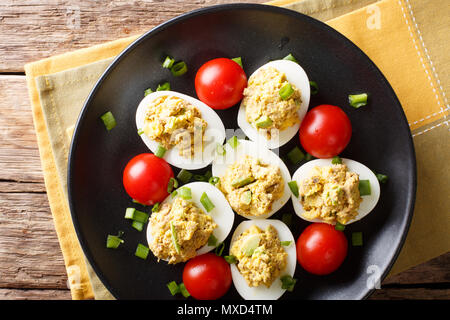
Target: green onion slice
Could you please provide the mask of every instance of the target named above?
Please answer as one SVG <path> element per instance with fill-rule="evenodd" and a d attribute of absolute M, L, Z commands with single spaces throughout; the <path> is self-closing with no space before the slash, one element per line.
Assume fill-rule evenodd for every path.
<path fill-rule="evenodd" d="M 230 59 L 232 60 L 238 64 L 239 64 L 241 68 L 243 68 L 242 59 L 241 57 L 238 57 Z"/>
<path fill-rule="evenodd" d="M 132 220 L 132 227 L 139 231 L 142 231 L 144 227 L 144 223 L 143 223 L 139 221 L 134 220 L 133 222 Z"/>
<path fill-rule="evenodd" d="M 267 115 L 262 115 L 262 116 L 258 118 L 255 122 L 256 127 L 259 128 L 266 128 L 271 126 L 273 122 Z"/>
<path fill-rule="evenodd" d="M 342 164 L 342 159 L 338 156 L 334 156 L 332 159 L 332 164 Z"/>
<path fill-rule="evenodd" d="M 167 286 L 170 292 L 173 296 L 177 294 L 178 293 L 180 293 L 180 289 L 176 282 L 174 281 L 172 281 L 168 283 Z"/>
<path fill-rule="evenodd" d="M 311 95 L 314 95 L 318 93 L 319 92 L 319 88 L 316 82 L 314 81 L 309 81 L 310 85 L 310 91 Z"/>
<path fill-rule="evenodd" d="M 172 193 L 173 190 L 177 188 L 178 188 L 178 182 L 175 178 L 171 177 L 169 180 L 167 188 L 167 192 L 170 193 Z"/>
<path fill-rule="evenodd" d="M 126 219 L 130 219 L 134 221 L 140 222 L 145 224 L 148 220 L 149 216 L 147 213 L 137 210 L 134 208 L 127 208 L 126 210 L 125 217 Z"/>
<path fill-rule="evenodd" d="M 226 255 L 228 256 L 224 256 L 224 260 L 225 259 L 227 263 L 231 264 L 235 264 L 237 262 L 237 258 L 233 255 Z"/>
<path fill-rule="evenodd" d="M 213 177 L 211 177 L 208 181 L 210 184 L 215 185 L 220 182 L 220 178 L 215 176 Z"/>
<path fill-rule="evenodd" d="M 203 206 L 207 212 L 209 212 L 216 207 L 214 205 L 212 202 L 209 198 L 205 191 L 203 192 L 200 198 L 200 201 Z"/>
<path fill-rule="evenodd" d="M 208 246 L 214 246 L 214 248 L 217 244 L 217 240 L 218 241 L 216 237 L 215 238 L 214 234 L 211 234 L 208 240 Z"/>
<path fill-rule="evenodd" d="M 173 221 L 170 221 L 170 225 L 171 233 L 172 242 L 177 253 L 180 253 L 180 244 L 179 246 L 176 230 L 174 224 L 173 226 Z"/>
<path fill-rule="evenodd" d="M 157 87 L 156 91 L 166 91 L 171 90 L 171 87 L 169 82 L 164 82 L 166 83 L 159 84 Z"/>
<path fill-rule="evenodd" d="M 217 154 L 221 155 L 225 155 L 226 154 L 226 150 L 224 146 L 220 144 L 217 144 L 216 150 Z"/>
<path fill-rule="evenodd" d="M 293 181 L 288 182 L 288 185 L 291 191 L 294 195 L 296 197 L 300 196 L 299 195 L 299 190 L 297 182 L 295 180 Z"/>
<path fill-rule="evenodd" d="M 186 63 L 184 61 L 180 61 L 180 62 L 175 63 L 171 68 L 172 75 L 177 77 L 182 75 L 186 73 L 188 70 Z"/>
<path fill-rule="evenodd" d="M 368 95 L 367 93 L 364 93 L 360 94 L 348 95 L 349 103 L 350 105 L 355 108 L 360 108 L 361 106 L 365 106 L 367 103 Z"/>
<path fill-rule="evenodd" d="M 118 235 L 108 235 L 107 238 L 106 247 L 109 248 L 114 249 L 118 248 L 120 244 L 124 242 L 123 238 L 122 240 L 121 238 L 124 232 L 120 231 L 119 230 Z"/>
<path fill-rule="evenodd" d="M 215 254 L 218 256 L 222 256 L 222 255 L 225 245 L 222 241 L 215 249 Z"/>
<path fill-rule="evenodd" d="M 280 244 L 283 246 L 288 246 L 293 242 L 291 241 L 280 241 Z"/>
<path fill-rule="evenodd" d="M 140 135 L 144 134 L 144 130 L 142 129 L 138 129 L 137 133 Z"/>
<path fill-rule="evenodd" d="M 177 195 L 183 199 L 187 200 L 192 199 L 191 189 L 187 187 L 183 187 L 178 189 L 177 188 L 178 192 Z"/>
<path fill-rule="evenodd" d="M 370 181 L 368 180 L 360 180 L 359 183 L 359 191 L 361 196 L 363 196 L 370 195 L 371 193 Z"/>
<path fill-rule="evenodd" d="M 112 113 L 113 112 L 108 111 L 100 117 L 104 124 L 106 129 L 109 131 L 114 128 L 117 124 L 117 123 Z"/>
<path fill-rule="evenodd" d="M 154 92 L 153 91 L 151 88 L 147 88 L 144 92 L 144 96 L 146 96 Z"/>
<path fill-rule="evenodd" d="M 180 283 L 178 287 L 180 292 L 183 296 L 183 297 L 187 298 L 191 295 L 190 294 L 187 290 L 184 284 L 185 283 Z"/>
<path fill-rule="evenodd" d="M 289 275 L 285 275 L 280 278 L 280 279 L 282 283 L 282 289 L 286 289 L 288 291 L 292 292 L 296 283 L 297 280 L 293 278 Z"/>
<path fill-rule="evenodd" d="M 352 245 L 355 246 L 362 246 L 363 244 L 363 237 L 362 232 L 353 232 L 352 235 Z"/>
<path fill-rule="evenodd" d="M 234 136 L 230 138 L 227 142 L 233 149 L 237 149 L 236 148 L 239 144 L 239 142 L 237 136 Z"/>
<path fill-rule="evenodd" d="M 154 212 L 158 212 L 160 208 L 160 203 L 155 203 L 154 206 L 153 206 L 151 211 Z"/>
<path fill-rule="evenodd" d="M 239 188 L 247 185 L 255 181 L 255 178 L 251 177 L 248 177 L 238 178 L 232 181 L 232 187 L 237 188 Z"/>
<path fill-rule="evenodd" d="M 240 198 L 241 202 L 245 204 L 246 205 L 250 205 L 250 204 L 252 200 L 252 192 L 249 190 L 246 191 L 242 194 Z"/>
<path fill-rule="evenodd" d="M 177 179 L 183 183 L 185 183 L 189 182 L 193 175 L 192 173 L 184 169 L 181 169 L 177 176 Z"/>
<path fill-rule="evenodd" d="M 134 208 L 129 207 L 131 208 L 127 208 L 125 214 L 125 218 L 128 219 L 133 219 L 134 216 L 134 212 L 137 210 Z"/>
<path fill-rule="evenodd" d="M 287 83 L 279 90 L 279 94 L 282 100 L 286 100 L 290 98 L 294 92 L 294 90 L 290 84 L 288 83 Z"/>
<path fill-rule="evenodd" d="M 298 63 L 298 61 L 290 52 L 288 55 L 283 58 L 283 60 L 288 60 L 292 61 L 296 63 Z"/>
<path fill-rule="evenodd" d="M 173 64 L 174 64 L 175 60 L 169 56 L 167 56 L 164 61 L 162 65 L 163 68 L 167 68 L 168 69 L 172 68 Z"/>
<path fill-rule="evenodd" d="M 162 158 L 165 154 L 167 150 L 163 146 L 159 145 L 156 150 L 155 155 L 160 158 Z"/>
<path fill-rule="evenodd" d="M 335 230 L 342 231 L 346 230 L 345 229 L 345 225 L 340 223 L 340 222 L 337 221 L 335 225 Z"/>
<path fill-rule="evenodd" d="M 145 260 L 147 257 L 149 252 L 149 248 L 148 247 L 144 245 L 139 243 L 137 247 L 135 252 L 135 256 L 139 257 L 140 258 Z"/>
<path fill-rule="evenodd" d="M 383 174 L 377 173 L 375 174 L 377 178 L 380 181 L 378 182 L 385 183 L 388 181 L 388 176 Z"/>
<path fill-rule="evenodd" d="M 297 147 L 296 147 L 290 151 L 287 155 L 292 164 L 299 164 L 305 157 L 304 153 Z"/>
<path fill-rule="evenodd" d="M 175 190 L 171 193 L 171 198 L 175 198 L 177 196 L 178 192 L 179 191 Z"/>

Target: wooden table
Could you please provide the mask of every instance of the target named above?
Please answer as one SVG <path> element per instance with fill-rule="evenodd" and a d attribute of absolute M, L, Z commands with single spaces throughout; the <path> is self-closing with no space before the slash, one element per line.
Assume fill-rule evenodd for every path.
<path fill-rule="evenodd" d="M 0 5 L 0 232 L 0 299 L 71 299 L 63 260 L 53 223 L 45 189 L 24 72 L 25 63 L 62 53 L 143 32 L 163 22 L 184 12 L 210 5 L 229 2 L 225 0 L 199 0 L 177 1 L 146 0 L 140 1 L 44 0 L 1 0 Z M 384 281 L 381 287 L 369 299 L 450 299 L 450 254 L 448 253 Z"/>

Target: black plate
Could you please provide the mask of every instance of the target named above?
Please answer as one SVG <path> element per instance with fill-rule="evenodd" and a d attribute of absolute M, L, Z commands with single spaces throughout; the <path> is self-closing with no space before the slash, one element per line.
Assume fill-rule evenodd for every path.
<path fill-rule="evenodd" d="M 173 299 L 165 284 L 173 280 L 181 283 L 183 264 L 168 266 L 165 262 L 157 263 L 152 253 L 146 261 L 133 256 L 138 242 L 146 244 L 145 232 L 137 232 L 124 217 L 125 208 L 132 204 L 122 185 L 122 173 L 127 161 L 137 154 L 149 151 L 139 137 L 135 123 L 135 111 L 147 87 L 155 88 L 162 81 L 170 81 L 172 89 L 195 97 L 194 80 L 196 70 L 206 61 L 213 58 L 242 56 L 246 73 L 250 75 L 256 68 L 269 61 L 293 53 L 312 80 L 318 83 L 321 91 L 311 99 L 310 108 L 322 103 L 338 105 L 349 115 L 353 128 L 352 139 L 342 156 L 357 160 L 374 170 L 389 175 L 389 182 L 381 187 L 381 198 L 375 210 L 365 218 L 347 227 L 345 232 L 350 244 L 348 256 L 341 267 L 333 274 L 319 277 L 308 274 L 298 265 L 295 276 L 299 279 L 294 292 L 286 292 L 281 299 L 359 299 L 367 297 L 372 291 L 370 283 L 375 276 L 385 277 L 395 260 L 404 241 L 411 219 L 415 197 L 416 181 L 415 157 L 411 135 L 404 113 L 394 92 L 384 76 L 362 51 L 342 35 L 321 22 L 296 12 L 271 6 L 243 4 L 230 4 L 211 7 L 184 14 L 153 29 L 141 37 L 120 54 L 102 76 L 90 94 L 78 120 L 69 158 L 68 188 L 71 213 L 79 240 L 86 256 L 101 280 L 117 299 Z M 166 53 L 187 62 L 190 71 L 182 77 L 175 78 L 160 65 Z M 347 95 L 367 91 L 370 95 L 370 105 L 356 110 L 348 105 Z M 125 243 L 117 250 L 106 249 L 105 245 L 107 234 L 115 234 L 120 230 L 124 231 Z M 237 106 L 219 113 L 227 128 L 236 128 Z M 118 122 L 117 127 L 107 133 L 99 117 L 107 111 L 112 111 Z M 294 215 L 292 231 L 296 239 L 308 223 Z M 364 243 L 363 247 L 352 247 L 350 238 L 353 231 L 363 231 Z M 280 218 L 283 213 L 295 213 L 289 201 L 273 218 Z M 299 143 L 296 137 L 279 151 L 281 156 Z M 224 298 L 240 298 L 233 286 Z M 243 219 L 236 217 L 235 226 Z M 290 166 L 291 175 L 297 166 Z"/>

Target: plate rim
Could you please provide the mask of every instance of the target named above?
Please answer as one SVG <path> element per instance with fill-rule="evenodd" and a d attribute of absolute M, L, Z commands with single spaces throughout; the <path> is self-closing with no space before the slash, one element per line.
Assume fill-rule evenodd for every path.
<path fill-rule="evenodd" d="M 99 279 L 112 295 L 116 299 L 121 299 L 115 289 L 104 276 L 102 272 L 96 264 L 93 254 L 88 250 L 86 242 L 81 233 L 81 227 L 78 222 L 73 197 L 73 183 L 75 156 L 79 134 L 80 125 L 86 116 L 87 110 L 98 90 L 107 77 L 115 68 L 119 64 L 121 60 L 143 41 L 155 34 L 163 31 L 172 25 L 185 20 L 201 15 L 210 14 L 222 11 L 233 10 L 250 10 L 267 11 L 290 16 L 296 19 L 304 19 L 318 27 L 345 44 L 358 52 L 369 64 L 374 71 L 379 74 L 380 78 L 395 101 L 400 109 L 402 120 L 400 124 L 406 128 L 409 133 L 408 146 L 412 153 L 410 160 L 412 168 L 412 187 L 411 194 L 408 194 L 407 204 L 405 212 L 406 216 L 402 224 L 403 233 L 397 246 L 387 266 L 380 277 L 380 283 L 384 280 L 392 268 L 399 255 L 404 244 L 411 225 L 416 198 L 417 186 L 417 167 L 415 151 L 412 135 L 404 110 L 394 90 L 381 71 L 362 49 L 361 49 L 343 34 L 321 21 L 299 12 L 286 8 L 265 4 L 243 3 L 231 3 L 227 4 L 220 4 L 196 9 L 182 14 L 172 18 L 160 24 L 145 32 L 119 53 L 101 75 L 92 88 L 84 103 L 76 122 L 74 131 L 69 151 L 67 173 L 67 190 L 69 209 L 75 231 L 81 248 L 90 265 Z M 354 300 L 365 300 L 375 291 L 374 287 L 363 292 Z"/>

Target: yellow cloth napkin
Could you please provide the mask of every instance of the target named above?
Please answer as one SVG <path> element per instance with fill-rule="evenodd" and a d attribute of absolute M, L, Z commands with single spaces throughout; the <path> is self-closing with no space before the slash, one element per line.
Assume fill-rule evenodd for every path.
<path fill-rule="evenodd" d="M 405 0 L 306 0 L 300 1 L 283 0 L 270 2 L 307 14 L 324 21 L 353 41 L 376 63 L 393 87 L 401 102 L 413 133 L 418 165 L 418 185 L 416 206 L 411 228 L 402 251 L 391 272 L 396 273 L 448 251 L 450 244 L 449 198 L 446 193 L 449 188 L 449 128 L 448 117 L 449 109 L 446 94 L 450 88 L 448 46 L 450 36 L 446 29 L 448 25 L 449 7 L 435 1 Z M 66 181 L 67 159 L 73 125 L 87 95 L 98 78 L 114 57 L 139 36 L 134 36 L 27 64 L 25 68 L 47 192 L 56 230 L 67 269 L 73 299 L 111 299 L 112 297 L 100 282 L 84 257 L 73 227 L 67 201 Z"/>

